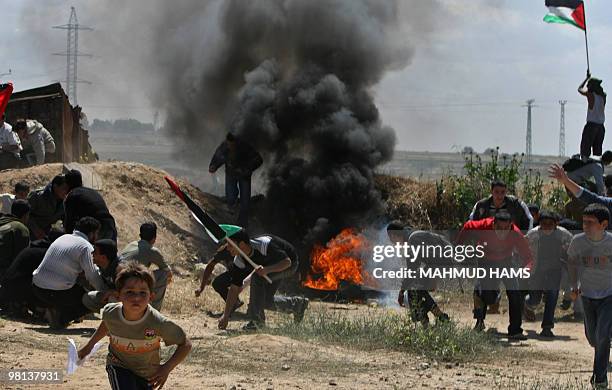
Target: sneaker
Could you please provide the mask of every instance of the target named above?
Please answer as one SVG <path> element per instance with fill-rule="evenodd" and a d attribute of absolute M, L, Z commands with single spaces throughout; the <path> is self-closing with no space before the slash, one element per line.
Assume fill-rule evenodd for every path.
<path fill-rule="evenodd" d="M 527 306 L 529 305 L 524 305 L 523 311 L 523 315 L 526 321 L 534 322 L 536 319 L 535 311 L 530 307 Z"/>
<path fill-rule="evenodd" d="M 572 301 L 568 299 L 569 300 L 563 299 L 560 305 L 560 309 L 564 310 L 568 310 L 571 307 Z"/>
<path fill-rule="evenodd" d="M 518 333 L 509 334 L 508 337 L 509 340 L 522 341 L 527 340 L 527 336 L 522 332 L 518 332 Z"/>
<path fill-rule="evenodd" d="M 242 328 L 242 330 L 247 331 L 255 331 L 259 330 L 262 326 L 263 325 L 257 325 L 259 324 L 254 321 L 248 321 Z"/>
<path fill-rule="evenodd" d="M 303 320 L 305 312 L 309 305 L 309 299 L 307 298 L 301 298 L 298 304 L 296 305 L 294 313 L 294 321 L 296 322 L 300 322 Z"/>
<path fill-rule="evenodd" d="M 542 337 L 549 338 L 554 338 L 555 336 L 551 329 L 549 328 L 543 328 L 539 335 Z"/>
<path fill-rule="evenodd" d="M 475 323 L 474 330 L 480 332 L 481 332 L 485 330 L 485 325 L 484 320 L 477 320 L 476 325 Z"/>

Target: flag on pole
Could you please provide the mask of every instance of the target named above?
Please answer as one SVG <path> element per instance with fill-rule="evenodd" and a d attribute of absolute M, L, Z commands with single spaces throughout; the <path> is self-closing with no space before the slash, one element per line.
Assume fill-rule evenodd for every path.
<path fill-rule="evenodd" d="M 586 30 L 584 4 L 582 0 L 545 0 L 545 6 L 549 8 L 549 13 L 544 18 L 544 22 L 551 23 L 570 24 L 582 30 Z"/>
<path fill-rule="evenodd" d="M 0 84 L 0 118 L 4 113 L 7 105 L 13 90 L 13 86 L 11 82 L 7 84 Z"/>

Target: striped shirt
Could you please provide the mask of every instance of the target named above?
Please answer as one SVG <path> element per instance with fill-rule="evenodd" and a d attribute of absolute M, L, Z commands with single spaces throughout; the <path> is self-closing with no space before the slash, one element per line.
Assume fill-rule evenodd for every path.
<path fill-rule="evenodd" d="M 76 230 L 71 234 L 65 234 L 52 243 L 47 251 L 41 264 L 33 273 L 33 284 L 42 289 L 55 290 L 68 290 L 74 286 L 80 273 L 83 271 L 87 280 L 97 291 L 106 290 L 105 285 L 97 267 L 93 262 L 93 258 L 92 254 L 94 250 L 86 235 Z"/>

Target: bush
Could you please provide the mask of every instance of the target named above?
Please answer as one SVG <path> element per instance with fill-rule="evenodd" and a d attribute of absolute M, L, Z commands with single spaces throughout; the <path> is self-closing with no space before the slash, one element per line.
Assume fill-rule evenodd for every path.
<path fill-rule="evenodd" d="M 490 184 L 493 179 L 501 179 L 508 185 L 508 193 L 519 196 L 525 203 L 534 203 L 560 213 L 567 198 L 561 186 L 553 187 L 553 191 L 546 195 L 544 181 L 539 172 L 524 167 L 523 160 L 523 155 L 516 155 L 499 154 L 499 147 L 494 152 L 490 152 L 488 161 L 484 161 L 480 156 L 472 153 L 465 155 L 464 173 L 460 175 L 448 173 L 436 184 L 436 205 L 429 209 L 429 215 L 433 225 L 441 229 L 452 228 L 459 228 L 468 218 L 473 207 L 476 202 L 490 195 Z"/>
<path fill-rule="evenodd" d="M 429 358 L 444 361 L 463 361 L 494 352 L 496 348 L 494 339 L 489 335 L 473 331 L 469 328 L 449 322 L 425 328 L 412 322 L 407 314 L 372 309 L 365 313 L 353 317 L 321 308 L 309 311 L 302 322 L 297 323 L 285 317 L 275 328 L 264 328 L 266 332 L 303 340 L 342 345 L 363 350 L 384 349 L 403 351 L 424 355 Z"/>

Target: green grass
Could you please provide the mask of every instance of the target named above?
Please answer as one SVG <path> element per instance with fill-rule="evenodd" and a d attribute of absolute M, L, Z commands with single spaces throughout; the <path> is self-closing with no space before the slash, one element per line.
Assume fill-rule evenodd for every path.
<path fill-rule="evenodd" d="M 362 350 L 385 349 L 410 352 L 441 361 L 464 361 L 477 357 L 481 358 L 495 352 L 498 346 L 494 338 L 487 334 L 475 332 L 469 328 L 449 322 L 425 328 L 412 322 L 408 315 L 396 313 L 388 310 L 370 310 L 365 313 L 351 317 L 343 313 L 333 312 L 322 308 L 309 311 L 301 323 L 295 323 L 289 319 L 283 319 L 274 327 L 266 328 L 264 332 L 291 337 L 296 339 L 329 344 L 334 344 Z"/>

